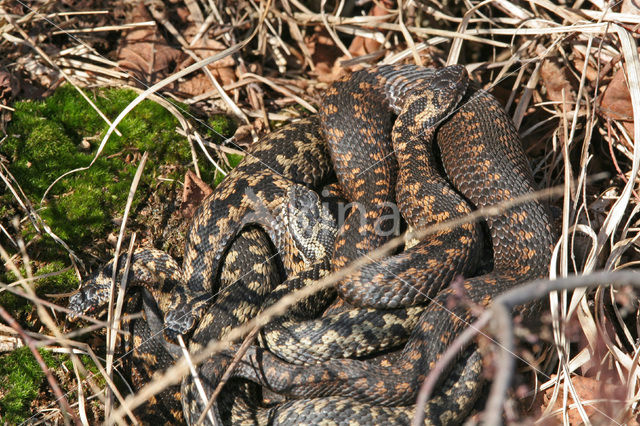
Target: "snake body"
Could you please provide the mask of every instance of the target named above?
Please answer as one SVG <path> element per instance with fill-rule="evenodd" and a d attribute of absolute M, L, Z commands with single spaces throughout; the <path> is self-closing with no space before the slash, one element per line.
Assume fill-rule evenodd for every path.
<path fill-rule="evenodd" d="M 185 253 L 192 252 L 197 244 L 206 246 L 206 231 L 200 228 L 208 216 L 220 226 L 225 224 L 224 210 L 214 211 L 213 207 L 219 205 L 222 200 L 242 198 L 245 194 L 244 189 L 251 183 L 270 180 L 271 174 L 263 172 L 266 167 L 275 175 L 291 177 L 291 181 L 282 181 L 288 189 L 294 181 L 309 184 L 320 181 L 318 169 L 323 176 L 329 173 L 329 158 L 323 142 L 317 135 L 318 121 L 312 117 L 273 133 L 253 146 L 241 163 L 217 189 L 223 192 L 201 208 L 198 221 L 194 221 Z M 230 328 L 246 321 L 258 312 L 265 296 L 275 287 L 276 276 L 281 276 L 282 269 L 272 251 L 272 243 L 258 229 L 241 232 L 223 254 L 224 262 L 215 283 L 212 277 L 208 287 L 211 291 L 202 298 L 213 301 L 216 292 L 220 291 L 218 303 L 212 306 L 199 323 L 190 342 L 190 348 L 194 351 L 211 339 L 221 338 Z M 131 321 L 134 339 L 124 351 L 125 355 L 132 349 L 132 381 L 136 389 L 151 378 L 152 372 L 162 370 L 172 364 L 181 354 L 176 346 L 161 337 L 174 299 L 186 297 L 185 270 L 166 254 L 158 250 L 143 248 L 133 252 L 128 282 L 129 310 L 139 309 L 137 290 L 142 290 L 146 300 L 153 302 L 153 309 L 146 313 L 148 305 L 144 305 L 143 319 Z M 117 262 L 111 261 L 102 269 L 85 281 L 80 291 L 70 299 L 69 308 L 76 316 L 81 314 L 99 316 L 108 303 L 113 269 L 117 264 L 118 274 L 116 282 L 120 283 L 125 264 L 126 255 L 121 255 Z M 158 420 L 180 422 L 183 418 L 180 407 L 189 405 L 181 395 L 179 386 L 173 386 L 135 412 L 150 422 Z M 190 391 L 193 384 L 188 381 L 182 386 Z M 207 270 L 206 275 L 211 277 L 212 273 Z"/>
<path fill-rule="evenodd" d="M 408 405 L 415 399 L 418 386 L 451 341 L 472 318 L 471 310 L 463 304 L 448 309 L 448 300 L 455 298 L 455 289 L 445 289 L 428 305 L 403 352 L 399 362 L 389 368 L 381 368 L 359 360 L 332 359 L 320 364 L 301 366 L 286 363 L 260 348 L 250 348 L 237 375 L 259 382 L 277 392 L 296 398 L 338 395 L 355 398 L 363 402 L 379 405 Z M 483 91 L 471 88 L 465 95 L 460 108 L 442 125 L 437 139 L 444 165 L 449 177 L 458 190 L 477 207 L 488 207 L 532 192 L 534 188 L 531 173 L 520 146 L 518 136 L 510 121 L 495 99 Z M 520 283 L 545 276 L 554 239 L 549 217 L 541 202 L 531 201 L 504 210 L 501 214 L 487 218 L 494 250 L 494 270 L 489 274 L 465 280 L 462 286 L 471 302 L 486 307 L 495 295 Z M 396 124 L 398 134 L 414 120 L 404 121 L 403 115 L 414 106 L 409 100 Z M 424 108 L 432 108 L 433 103 L 426 102 Z"/>
<path fill-rule="evenodd" d="M 337 235 L 331 261 L 335 271 L 385 242 L 395 231 L 388 221 L 396 197 L 404 219 L 415 229 L 467 214 L 473 208 L 488 207 L 534 191 L 533 179 L 513 124 L 495 99 L 472 84 L 467 89 L 466 74 L 460 66 L 437 71 L 411 66 L 384 66 L 355 73 L 328 89 L 319 117 L 304 119 L 264 138 L 200 208 L 190 229 L 182 268 L 176 268 L 170 299 L 162 286 L 147 287 L 156 296 L 168 338 L 187 333 L 203 318 L 192 337 L 194 350 L 208 339 L 223 337 L 226 327 L 242 322 L 273 301 L 262 289 L 249 309 L 233 311 L 225 326 L 216 323 L 216 304 L 212 299 L 233 249 L 247 224 L 263 225 L 279 248 L 286 249 L 291 237 L 275 221 L 264 221 L 258 212 L 273 216 L 282 206 L 291 185 L 299 184 L 317 190 L 335 174 L 347 200 L 365 208 L 363 218 L 353 208 Z M 368 421 L 406 421 L 413 411 L 417 388 L 444 350 L 472 317 L 468 304 L 447 307 L 459 296 L 454 289 L 442 289 L 458 273 L 469 277 L 475 268 L 480 231 L 477 225 L 463 225 L 423 240 L 403 252 L 363 268 L 338 283 L 338 293 L 348 306 L 324 318 L 302 321 L 295 315 L 282 319 L 263 333 L 269 349 L 251 345 L 235 373 L 237 385 L 221 418 L 262 422 Z M 488 274 L 463 280 L 464 297 L 478 305 L 487 306 L 495 295 L 522 282 L 546 275 L 553 239 L 548 213 L 541 203 L 530 200 L 486 219 L 493 244 L 494 270 Z M 471 348 L 470 362 L 457 365 L 448 377 L 455 379 L 444 388 L 445 399 L 429 408 L 434 423 L 460 419 L 478 395 L 478 353 Z M 329 272 L 326 253 L 310 262 L 292 261 L 284 267 L 290 277 L 280 289 L 281 293 L 305 285 Z M 255 399 L 259 389 L 239 380 L 249 380 L 294 400 L 273 407 L 263 406 Z M 214 388 L 233 354 L 227 353 L 208 361 L 206 378 L 208 391 Z M 104 288 L 86 287 L 70 305 L 80 313 L 104 298 Z M 402 345 L 409 339 L 398 358 L 391 364 L 343 357 L 359 357 Z M 193 383 L 182 385 L 184 409 L 190 422 L 199 416 Z M 430 143 L 436 140 L 446 177 L 442 177 Z M 263 251 L 253 259 L 253 269 L 267 255 Z M 222 300 L 234 300 L 230 293 L 223 292 Z M 276 278 L 264 279 L 270 290 Z"/>
<path fill-rule="evenodd" d="M 281 266 L 267 235 L 258 228 L 254 227 L 242 231 L 232 244 L 223 262 L 221 280 L 221 288 L 215 303 L 210 306 L 197 326 L 189 343 L 189 352 L 195 353 L 203 348 L 211 340 L 220 340 L 232 329 L 259 313 L 263 304 L 270 293 L 282 280 Z M 260 399 L 260 388 L 252 383 L 232 382 L 226 386 L 225 391 L 220 397 L 211 413 L 213 418 L 224 424 L 235 423 L 238 418 L 249 416 L 245 413 L 237 414 L 237 400 L 249 400 L 254 406 Z M 188 424 L 194 424 L 204 409 L 203 403 L 192 375 L 188 375 L 182 380 L 180 398 L 184 412 L 184 418 Z M 206 394 L 210 396 L 216 386 L 215 378 L 210 377 L 209 372 L 223 370 L 228 364 L 228 360 L 220 357 L 212 357 L 198 367 L 198 373 Z"/>
<path fill-rule="evenodd" d="M 266 213 L 278 209 L 282 202 L 282 197 L 292 182 L 318 189 L 332 173 L 330 162 L 324 143 L 317 135 L 317 122 L 315 118 L 300 120 L 295 126 L 286 127 L 264 139 L 248 160 L 239 165 L 221 184 L 196 212 L 187 240 L 183 268 L 185 284 L 181 286 L 165 318 L 165 333 L 171 341 L 179 334 L 186 334 L 194 327 L 196 318 L 200 318 L 211 300 L 211 292 L 218 274 L 222 257 L 231 242 L 243 226 L 249 223 L 245 219 L 247 214 L 255 212 L 256 206 L 266 208 Z M 264 219 L 268 214 L 257 213 L 253 218 Z M 273 144 L 283 145 L 281 149 L 273 150 Z M 279 144 L 281 140 L 289 143 Z M 270 166 L 265 170 L 265 164 Z"/>
<path fill-rule="evenodd" d="M 324 143 L 318 136 L 318 121 L 314 117 L 301 120 L 270 135 L 252 147 L 243 161 L 218 188 L 218 192 L 200 210 L 198 218 L 192 227 L 186 253 L 192 252 L 197 244 L 206 246 L 206 226 L 218 226 L 223 228 L 236 218 L 240 222 L 246 219 L 241 215 L 225 217 L 222 204 L 232 205 L 235 200 L 248 199 L 244 189 L 253 187 L 272 188 L 278 184 L 277 193 L 282 199 L 268 207 L 274 212 L 281 209 L 282 200 L 297 183 L 313 186 L 330 175 L 329 160 Z M 206 294 L 202 294 L 203 300 L 216 300 L 202 316 L 189 343 L 190 350 L 196 351 L 210 340 L 222 338 L 229 329 L 248 320 L 258 312 L 267 295 L 275 288 L 276 279 L 285 269 L 292 273 L 300 270 L 301 266 L 292 261 L 284 268 L 278 265 L 278 257 L 274 256 L 272 243 L 257 229 L 242 230 L 242 225 L 237 228 L 238 235 L 221 255 L 223 260 L 216 282 L 212 279 Z M 172 300 L 186 298 L 188 267 L 181 267 L 162 251 L 144 248 L 133 252 L 127 292 L 134 293 L 136 289 L 143 289 L 154 304 L 153 318 L 166 322 L 141 333 L 134 333 L 135 340 L 131 345 L 135 359 L 141 360 L 133 369 L 133 374 L 146 380 L 133 380 L 135 388 L 149 380 L 153 371 L 159 371 L 171 365 L 180 354 L 176 346 L 160 338 L 172 308 Z M 69 308 L 75 315 L 84 314 L 99 315 L 108 302 L 112 271 L 115 264 L 119 268 L 117 282 L 121 281 L 126 255 L 122 255 L 117 262 L 111 261 L 100 271 L 86 281 L 80 291 L 70 299 Z M 186 378 L 181 387 L 172 387 L 166 392 L 167 398 L 161 398 L 162 394 L 137 412 L 147 421 L 163 419 L 178 423 L 183 417 L 175 407 L 182 403 L 188 421 L 195 416 L 197 398 L 184 399 L 183 395 L 195 395 L 191 378 Z M 317 279 L 318 274 L 329 271 L 328 266 L 313 265 L 306 273 L 306 279 Z M 244 211 L 253 211 L 255 204 L 249 199 Z M 296 200 L 304 200 L 305 191 L 298 191 Z M 147 314 L 144 319 L 133 324 L 147 326 Z M 164 346 L 173 349 L 169 356 L 165 356 Z M 263 194 L 257 191 L 252 193 L 259 201 Z M 131 295 L 131 309 L 136 309 Z M 155 362 L 161 354 L 162 363 Z M 209 269 L 206 276 L 213 276 Z M 304 219 L 299 227 L 304 226 Z"/>
<path fill-rule="evenodd" d="M 454 67 L 441 71 L 410 66 L 398 67 L 387 66 L 357 72 L 333 85 L 325 97 L 320 113 L 322 126 L 333 160 L 337 177 L 343 188 L 350 188 L 346 194 L 348 200 L 364 210 L 363 218 L 356 209 L 346 219 L 336 241 L 333 259 L 334 270 L 338 270 L 384 243 L 391 235 L 384 217 L 395 217 L 391 208 L 396 205 L 396 185 L 401 191 L 398 195 L 398 203 L 404 218 L 411 225 L 418 227 L 470 212 L 464 201 L 448 203 L 452 194 L 439 198 L 440 190 L 448 190 L 449 186 L 434 181 L 438 176 L 426 162 L 430 156 L 418 151 L 420 143 L 413 143 L 400 163 L 400 169 L 396 158 L 398 147 L 392 144 L 391 129 L 409 129 L 393 121 L 393 112 L 399 112 L 408 95 L 417 88 L 431 87 L 420 94 L 428 93 L 421 104 L 412 101 L 406 105 L 428 106 L 432 109 L 422 108 L 424 115 L 413 129 L 413 138 L 430 138 L 447 107 L 454 107 L 456 98 L 462 95 L 466 86 L 466 74 L 461 74 L 461 67 Z M 447 246 L 450 250 L 459 249 L 456 253 L 445 253 L 436 247 L 436 239 L 426 244 L 419 244 L 404 253 L 363 268 L 340 282 L 337 288 L 341 297 L 355 305 L 388 308 L 411 305 L 428 300 L 456 274 L 470 272 L 475 267 L 475 255 L 472 242 L 478 239 L 477 230 L 472 226 L 462 230 L 467 232 L 465 244 L 457 245 L 454 238 L 450 238 Z M 447 80 L 457 87 L 435 87 Z M 442 103 L 452 101 L 450 105 L 436 105 L 439 96 Z M 452 94 L 454 99 L 443 99 Z"/>
<path fill-rule="evenodd" d="M 181 355 L 180 347 L 163 339 L 163 319 L 171 300 L 167 297 L 182 283 L 181 271 L 176 262 L 161 250 L 142 248 L 133 251 L 127 285 L 126 312 L 132 314 L 142 311 L 142 318 L 136 318 L 123 324 L 123 329 L 130 332 L 130 337 L 121 339 L 122 353 L 132 355 L 124 357 L 124 376 L 129 378 L 134 390 L 138 390 L 151 380 L 154 373 L 169 368 Z M 220 338 L 240 322 L 257 314 L 267 294 L 279 283 L 281 269 L 269 239 L 264 232 L 256 228 L 250 228 L 242 231 L 234 241 L 226 254 L 220 277 L 220 291 L 216 303 L 198 325 L 189 344 L 190 350 L 196 350 L 212 338 Z M 134 413 L 147 423 L 157 422 L 177 424 L 184 423 L 183 409 L 185 389 L 191 390 L 193 384 L 189 375 L 182 385 L 171 386 L 151 399 Z M 71 298 L 69 307 L 73 312 L 95 315 L 99 313 L 96 309 L 105 308 L 114 264 L 112 260 L 106 266 L 84 283 L 81 291 Z M 117 282 L 121 283 L 126 261 L 126 253 L 119 257 L 117 264 Z"/>

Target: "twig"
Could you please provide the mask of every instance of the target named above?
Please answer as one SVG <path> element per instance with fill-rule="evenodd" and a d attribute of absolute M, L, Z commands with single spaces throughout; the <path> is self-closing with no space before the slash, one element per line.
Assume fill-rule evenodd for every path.
<path fill-rule="evenodd" d="M 35 341 L 25 333 L 21 326 L 18 323 L 1 305 L 0 307 L 0 315 L 7 323 L 11 327 L 18 332 L 21 337 L 28 346 L 43 372 L 44 372 L 50 387 L 56 396 L 56 400 L 59 404 L 66 424 L 68 424 L 68 417 L 70 417 L 76 425 L 82 425 L 82 422 L 76 416 L 69 405 L 56 380 L 48 368 L 37 349 Z"/>
<path fill-rule="evenodd" d="M 201 423 L 205 417 L 208 417 L 211 424 L 215 424 L 214 415 L 210 410 L 212 403 L 210 406 L 207 402 L 207 396 L 199 376 L 198 371 L 196 367 L 191 361 L 190 355 L 182 337 L 180 334 L 177 338 L 178 342 L 183 353 L 184 358 L 188 364 L 191 375 L 199 396 L 203 403 L 206 407 L 203 411 L 200 419 L 197 424 Z"/>
<path fill-rule="evenodd" d="M 486 217 L 498 215 L 515 205 L 561 193 L 563 188 L 554 188 L 535 192 L 489 207 L 480 209 L 464 217 L 430 226 L 413 232 L 407 232 L 403 235 L 392 239 L 380 247 L 354 261 L 345 268 L 335 272 L 320 280 L 281 298 L 278 302 L 266 309 L 262 313 L 246 323 L 231 330 L 227 335 L 224 341 L 210 341 L 205 348 L 192 356 L 192 362 L 197 365 L 212 355 L 229 348 L 230 343 L 244 336 L 256 327 L 265 325 L 273 318 L 282 314 L 290 306 L 305 298 L 334 285 L 341 280 L 368 264 L 377 261 L 387 255 L 394 249 L 413 239 L 422 239 L 429 235 L 467 223 L 471 223 Z M 177 382 L 182 376 L 188 372 L 188 367 L 184 359 L 180 359 L 175 364 L 138 391 L 136 395 L 127 397 L 127 407 L 134 409 L 149 398 L 161 391 L 167 386 Z M 114 412 L 114 419 L 120 419 L 123 414 L 122 407 Z"/>
<path fill-rule="evenodd" d="M 126 290 L 126 286 L 131 259 L 133 252 L 132 247 L 135 241 L 135 233 L 130 242 L 130 248 L 127 257 L 121 284 L 118 289 L 117 303 L 114 311 L 114 306 L 116 282 L 118 270 L 118 260 L 129 214 L 133 201 L 137 187 L 148 158 L 148 152 L 145 151 L 141 159 L 131 184 L 116 245 L 113 262 L 114 264 L 112 275 L 107 312 L 107 321 L 109 325 L 107 329 L 107 337 L 106 342 L 107 346 L 106 371 L 111 379 L 114 351 L 116 340 L 116 334 L 111 331 L 120 328 L 120 314 Z M 107 401 L 105 407 L 105 418 L 109 419 L 109 414 L 111 398 L 111 392 L 107 391 Z"/>
<path fill-rule="evenodd" d="M 221 392 L 223 387 L 230 378 L 237 365 L 238 364 L 257 335 L 261 328 L 262 327 L 255 327 L 245 338 L 242 344 L 234 356 L 232 361 L 221 378 L 219 383 L 207 403 L 205 408 L 196 423 L 197 426 L 203 424 L 205 417 Z"/>

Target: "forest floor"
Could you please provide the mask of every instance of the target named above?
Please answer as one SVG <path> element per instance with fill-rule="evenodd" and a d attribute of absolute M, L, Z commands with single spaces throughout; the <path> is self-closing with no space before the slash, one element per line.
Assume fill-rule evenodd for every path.
<path fill-rule="evenodd" d="M 638 296 L 634 289 L 640 282 L 615 273 L 634 269 L 640 259 L 638 217 L 639 205 L 640 129 L 633 120 L 640 114 L 640 63 L 637 46 L 640 10 L 634 2 L 576 2 L 569 6 L 546 0 L 528 1 L 326 1 L 274 0 L 137 2 L 118 0 L 0 0 L 0 257 L 0 424 L 60 422 L 67 403 L 79 422 L 89 424 L 104 420 L 105 389 L 110 381 L 105 357 L 104 321 L 80 327 L 65 320 L 68 297 L 88 274 L 96 271 L 131 241 L 164 250 L 181 260 L 190 214 L 210 188 L 186 190 L 189 170 L 212 188 L 241 160 L 245 148 L 270 131 L 315 112 L 328 85 L 351 71 L 376 64 L 409 63 L 438 67 L 456 63 L 465 65 L 473 78 L 501 102 L 517 127 L 539 188 L 553 189 L 549 202 L 559 237 L 552 261 L 550 278 L 607 273 L 599 282 L 572 283 L 545 296 L 547 307 L 536 330 L 518 329 L 518 376 L 505 405 L 504 420 L 511 424 L 530 421 L 635 424 L 640 389 Z M 134 175 L 142 163 L 144 171 L 138 181 Z"/>

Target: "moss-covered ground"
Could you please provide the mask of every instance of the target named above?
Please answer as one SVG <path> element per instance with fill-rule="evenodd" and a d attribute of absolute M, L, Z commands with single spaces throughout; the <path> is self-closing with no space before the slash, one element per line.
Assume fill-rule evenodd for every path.
<path fill-rule="evenodd" d="M 15 179 L 15 183 L 52 231 L 67 243 L 85 261 L 101 252 L 91 249 L 120 227 L 117 218 L 122 217 L 130 186 L 142 153 L 147 151 L 149 156 L 132 208 L 132 221 L 144 222 L 145 217 L 135 217 L 140 203 L 147 202 L 160 181 L 182 181 L 185 171 L 192 166 L 191 151 L 187 139 L 176 132 L 178 121 L 160 105 L 147 100 L 138 105 L 117 127 L 123 136 L 112 134 L 104 150 L 91 168 L 69 175 L 58 182 L 41 205 L 41 198 L 51 183 L 65 172 L 89 165 L 108 126 L 73 88 L 64 85 L 43 101 L 20 101 L 11 106 L 16 109 L 6 131 L 7 137 L 0 142 L 0 156 Z M 28 348 L 22 348 L 0 357 L 0 423 L 15 424 L 27 419 L 40 392 L 47 388 L 44 375 Z M 52 274 L 47 278 L 35 281 L 33 285 L 37 294 L 45 299 L 50 294 L 70 292 L 78 286 L 76 275 L 70 264 L 68 253 L 30 220 L 22 220 L 19 231 L 29 248 L 34 276 Z M 138 95 L 134 91 L 119 89 L 100 89 L 88 93 L 104 115 L 113 119 Z M 37 316 L 32 315 L 33 307 L 29 302 L 4 290 L 0 295 L 0 304 L 27 328 L 37 327 Z M 234 133 L 235 124 L 223 115 L 208 118 L 202 132 L 215 143 Z M 25 214 L 10 191 L 0 192 L 0 223 L 7 229 L 12 228 L 11 218 Z M 56 369 L 66 361 L 66 357 L 40 350 L 49 368 Z M 223 176 L 202 162 L 201 169 L 205 181 L 216 184 Z M 11 283 L 17 279 L 12 273 L 0 271 L 0 282 Z M 234 166 L 242 158 L 231 154 L 226 162 Z M 11 243 L 2 239 L 4 248 L 11 248 Z M 64 300 L 51 299 L 64 305 Z"/>
<path fill-rule="evenodd" d="M 177 120 L 161 106 L 151 101 L 143 101 L 117 126 L 123 136 L 112 135 L 103 152 L 91 168 L 65 177 L 53 187 L 39 213 L 60 238 L 80 244 L 105 231 L 115 214 L 122 211 L 137 164 L 137 155 L 149 151 L 149 159 L 141 185 L 146 187 L 163 172 L 163 166 L 171 166 L 174 172 L 165 177 L 181 178 L 181 174 L 191 161 L 190 149 L 186 139 L 176 132 Z M 107 128 L 106 124 L 72 87 L 64 86 L 44 101 L 25 101 L 16 103 L 14 116 L 7 130 L 8 137 L 0 146 L 0 153 L 8 159 L 11 172 L 30 201 L 37 206 L 49 185 L 64 172 L 89 165 Z M 93 93 L 93 101 L 107 117 L 114 117 L 136 97 L 136 93 L 129 90 L 103 89 Z M 233 123 L 224 117 L 209 119 L 209 125 L 226 136 L 233 131 Z M 1 201 L 0 218 L 9 215 L 11 194 L 5 194 Z"/>
<path fill-rule="evenodd" d="M 30 403 L 35 400 L 45 378 L 44 374 L 28 347 L 22 347 L 0 358 L 0 389 L 2 389 L 2 398 L 0 398 L 0 409 L 5 423 L 16 424 L 25 421 L 28 417 Z M 60 358 L 42 349 L 38 351 L 49 369 L 55 368 L 60 365 Z"/>

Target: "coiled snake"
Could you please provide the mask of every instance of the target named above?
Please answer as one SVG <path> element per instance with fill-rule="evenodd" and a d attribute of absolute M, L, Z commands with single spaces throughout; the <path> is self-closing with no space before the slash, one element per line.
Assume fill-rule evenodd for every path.
<path fill-rule="evenodd" d="M 390 219 L 395 201 L 408 225 L 417 228 L 467 214 L 473 208 L 491 206 L 534 191 L 533 179 L 514 127 L 496 100 L 472 84 L 468 86 L 466 72 L 462 67 L 451 67 L 436 71 L 413 66 L 385 66 L 355 73 L 333 85 L 325 97 L 319 117 L 302 120 L 264 139 L 199 209 L 189 234 L 183 267 L 174 269 L 175 284 L 169 299 L 165 288 L 148 286 L 164 314 L 165 332 L 170 339 L 195 327 L 195 318 L 205 317 L 207 325 L 194 332 L 194 341 L 223 336 L 212 313 L 212 292 L 218 291 L 218 277 L 229 262 L 229 246 L 247 223 L 263 224 L 279 248 L 302 252 L 275 221 L 264 221 L 264 216 L 277 217 L 293 182 L 317 190 L 331 179 L 334 168 L 343 195 L 365 212 L 352 208 L 336 238 L 331 262 L 336 270 L 385 242 L 394 232 Z M 481 229 L 473 223 L 439 233 L 394 256 L 364 268 L 337 284 L 340 297 L 358 308 L 337 313 L 333 318 L 302 321 L 297 317 L 280 321 L 264 336 L 270 350 L 252 345 L 235 371 L 236 377 L 251 380 L 276 393 L 298 399 L 252 416 L 253 421 L 291 422 L 392 420 L 403 423 L 412 412 L 418 386 L 434 363 L 473 315 L 464 303 L 448 308 L 456 295 L 453 289 L 440 290 L 457 274 L 471 275 L 475 268 Z M 485 307 L 496 294 L 520 283 L 546 275 L 553 239 L 548 213 L 541 203 L 529 200 L 486 219 L 493 247 L 493 272 L 465 280 L 462 286 L 469 301 Z M 470 362 L 455 368 L 450 377 L 464 377 L 442 391 L 450 396 L 434 406 L 431 421 L 442 422 L 461 418 L 477 393 L 478 354 L 471 349 Z M 289 276 L 284 288 L 296 288 L 329 273 L 326 255 L 316 259 L 296 261 L 284 266 Z M 376 328 L 372 321 L 361 323 L 360 317 L 385 318 L 374 338 L 385 342 L 377 346 L 361 337 L 332 348 L 340 335 L 356 328 Z M 96 279 L 69 302 L 72 309 L 82 313 L 106 298 Z M 408 343 L 393 362 L 347 359 L 343 356 L 364 356 L 387 347 L 397 347 L 408 338 Z M 232 354 L 215 357 L 205 378 L 209 388 L 214 386 Z M 237 406 L 259 411 L 246 392 L 238 390 Z M 405 334 L 398 339 L 386 338 L 399 317 Z M 184 408 L 190 421 L 198 417 L 192 394 Z M 446 176 L 442 174 L 431 145 L 435 137 Z M 313 339 L 331 343 L 315 354 L 309 349 L 318 346 Z M 290 361 L 312 365 L 291 364 L 273 355 L 272 350 Z M 468 395 L 456 399 L 449 395 L 466 391 Z M 253 305 L 271 302 L 260 296 Z M 232 315 L 239 323 L 246 314 Z M 426 307 L 412 307 L 433 299 Z M 184 395 L 191 389 L 183 384 Z"/>

